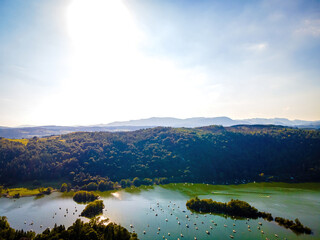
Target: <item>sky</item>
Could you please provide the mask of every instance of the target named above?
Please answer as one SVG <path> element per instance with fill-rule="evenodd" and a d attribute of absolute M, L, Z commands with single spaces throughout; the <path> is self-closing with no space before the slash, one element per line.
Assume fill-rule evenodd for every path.
<path fill-rule="evenodd" d="M 60 0 L 0 0 L 0 126 L 41 125 L 89 125 L 153 117 L 175 117 L 182 118 L 227 116 L 234 119 L 283 117 L 289 119 L 320 120 L 320 1 L 310 0 L 233 0 L 224 1 L 206 0 Z"/>

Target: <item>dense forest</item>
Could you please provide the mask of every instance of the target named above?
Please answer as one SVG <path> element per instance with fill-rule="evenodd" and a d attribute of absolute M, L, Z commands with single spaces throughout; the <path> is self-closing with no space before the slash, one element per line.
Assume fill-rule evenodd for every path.
<path fill-rule="evenodd" d="M 7 240 L 51 240 L 55 239 L 68 240 L 103 240 L 107 239 L 114 240 L 138 240 L 136 233 L 131 233 L 126 229 L 119 225 L 112 223 L 105 225 L 103 221 L 98 222 L 97 219 L 92 219 L 89 223 L 85 223 L 78 219 L 76 221 L 73 225 L 66 229 L 64 225 L 59 226 L 55 225 L 53 229 L 47 229 L 40 234 L 30 231 L 26 232 L 22 230 L 16 230 L 10 227 L 6 217 L 0 216 L 0 239 Z"/>
<path fill-rule="evenodd" d="M 320 130 L 306 130 L 277 126 L 265 126 L 261 125 L 249 126 L 243 125 L 230 127 L 213 126 L 198 128 L 168 128 L 160 127 L 129 132 L 79 132 L 56 136 L 16 140 L 0 138 L 0 183 L 6 185 L 23 181 L 67 179 L 73 186 L 94 183 L 96 188 L 102 180 L 101 188 L 110 189 L 117 180 L 123 186 L 134 179 L 139 179 L 139 184 L 150 184 L 164 178 L 171 182 L 193 181 L 191 182 L 239 183 L 247 181 L 320 181 Z M 89 190 L 85 186 L 82 190 Z M 145 183 L 140 180 L 144 179 Z"/>

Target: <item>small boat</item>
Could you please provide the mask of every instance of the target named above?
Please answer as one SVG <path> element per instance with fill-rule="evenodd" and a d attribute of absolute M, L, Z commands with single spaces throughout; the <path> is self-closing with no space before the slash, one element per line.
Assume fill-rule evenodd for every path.
<path fill-rule="evenodd" d="M 158 231 L 160 231 L 160 227 L 158 227 Z"/>
<path fill-rule="evenodd" d="M 251 229 L 249 227 L 248 231 L 251 232 Z"/>
<path fill-rule="evenodd" d="M 275 237 L 278 238 L 278 236 L 279 235 L 275 234 Z"/>
<path fill-rule="evenodd" d="M 211 227 L 210 225 L 210 229 L 213 229 L 212 225 Z"/>
<path fill-rule="evenodd" d="M 261 230 L 261 234 L 264 234 L 264 232 L 265 231 Z"/>
<path fill-rule="evenodd" d="M 233 230 L 233 233 L 236 233 L 236 230 Z"/>
<path fill-rule="evenodd" d="M 207 230 L 206 231 L 206 232 L 209 236 L 210 232 Z"/>
<path fill-rule="evenodd" d="M 170 232 L 169 231 L 168 236 L 170 236 Z"/>
<path fill-rule="evenodd" d="M 233 235 L 229 235 L 229 237 L 233 239 L 235 237 Z"/>
<path fill-rule="evenodd" d="M 168 219 L 165 219 L 166 222 L 168 222 Z"/>
<path fill-rule="evenodd" d="M 225 225 L 224 223 L 224 227 L 227 227 L 226 223 Z"/>
<path fill-rule="evenodd" d="M 262 223 L 260 222 L 257 223 L 260 225 L 262 225 Z"/>
<path fill-rule="evenodd" d="M 143 231 L 143 234 L 146 234 L 146 231 Z"/>
<path fill-rule="evenodd" d="M 195 227 L 196 230 L 198 230 L 198 227 Z"/>

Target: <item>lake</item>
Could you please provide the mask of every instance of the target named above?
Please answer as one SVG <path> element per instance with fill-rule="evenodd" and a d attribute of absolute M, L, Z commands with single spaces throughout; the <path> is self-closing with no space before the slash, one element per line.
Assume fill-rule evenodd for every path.
<path fill-rule="evenodd" d="M 320 239 L 320 183 L 289 184 L 285 183 L 254 183 L 238 185 L 215 185 L 183 183 L 179 184 L 169 184 L 161 186 L 144 186 L 137 188 L 129 188 L 117 191 L 99 193 L 106 207 L 103 216 L 125 227 L 130 231 L 135 231 L 141 239 L 195 239 L 230 239 L 230 234 L 236 239 L 276 239 L 275 234 L 281 239 Z M 10 226 L 16 229 L 33 230 L 41 233 L 46 227 L 53 227 L 55 223 L 69 226 L 78 218 L 85 205 L 75 203 L 70 196 L 56 192 L 42 198 L 26 197 L 14 200 L 15 199 L 0 198 L 0 216 L 7 216 Z M 312 229 L 313 235 L 297 235 L 290 230 L 280 226 L 273 222 L 268 222 L 261 219 L 253 220 L 239 219 L 235 220 L 231 218 L 220 215 L 192 213 L 185 206 L 186 200 L 196 196 L 203 198 L 211 198 L 217 201 L 227 202 L 233 198 L 246 201 L 261 211 L 271 212 L 274 217 L 278 216 L 293 220 L 297 218 L 305 225 Z M 85 222 L 89 220 L 81 217 Z M 247 231 L 249 224 L 251 231 Z M 262 223 L 261 227 L 258 222 Z"/>

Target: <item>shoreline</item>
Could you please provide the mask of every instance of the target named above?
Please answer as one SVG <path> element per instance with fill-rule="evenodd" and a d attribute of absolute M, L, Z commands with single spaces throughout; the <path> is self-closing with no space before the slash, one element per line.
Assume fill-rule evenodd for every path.
<path fill-rule="evenodd" d="M 153 185 L 142 185 L 138 187 L 134 186 L 129 187 L 110 190 L 101 192 L 102 191 L 91 191 L 89 192 L 100 193 L 105 193 L 114 191 L 118 190 L 122 190 L 134 188 L 146 187 L 161 186 L 163 187 L 168 186 L 172 184 L 184 186 L 190 184 L 194 185 L 198 184 L 206 186 L 214 186 L 218 187 L 235 186 L 239 186 L 240 188 L 249 186 L 259 185 L 263 188 L 274 187 L 271 185 L 275 184 L 279 185 L 280 184 L 284 186 L 280 186 L 285 188 L 287 187 L 298 188 L 300 184 L 317 185 L 315 189 L 320 189 L 320 182 L 304 182 L 298 183 L 276 182 L 253 182 L 237 184 L 217 184 L 199 183 L 183 182 L 185 183 L 178 182 L 180 183 L 172 183 Z M 12 199 L 16 199 L 26 197 L 33 197 L 49 195 L 51 194 L 39 193 L 40 192 L 33 194 L 22 194 L 18 191 L 14 194 L 20 193 L 20 196 L 18 198 L 13 195 L 9 195 L 8 193 L 2 193 L 0 196 L 5 198 Z M 27 191 L 32 191 L 36 189 L 22 188 L 8 188 L 7 192 L 8 191 L 15 191 L 15 189 L 24 189 L 20 192 Z M 73 189 L 71 191 L 67 192 L 61 192 L 62 193 L 67 195 L 68 193 L 69 195 L 73 192 L 77 192 Z M 53 189 L 51 193 L 56 192 L 60 192 L 59 190 L 60 189 Z M 305 187 L 305 185 L 303 189 L 309 189 L 311 190 L 315 188 L 311 187 Z M 214 194 L 216 192 L 210 192 Z"/>

